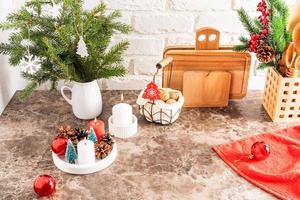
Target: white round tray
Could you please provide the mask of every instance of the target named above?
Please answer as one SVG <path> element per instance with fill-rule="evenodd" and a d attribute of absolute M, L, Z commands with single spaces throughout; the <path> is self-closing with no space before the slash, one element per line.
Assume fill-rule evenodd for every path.
<path fill-rule="evenodd" d="M 65 158 L 62 158 L 58 156 L 53 151 L 52 154 L 53 161 L 57 168 L 64 172 L 72 174 L 87 174 L 94 173 L 98 171 L 102 170 L 111 165 L 115 160 L 117 156 L 117 145 L 115 142 L 113 145 L 113 148 L 111 152 L 107 157 L 102 160 L 100 160 L 96 159 L 96 162 L 92 164 L 87 165 L 71 164 L 66 161 Z"/>

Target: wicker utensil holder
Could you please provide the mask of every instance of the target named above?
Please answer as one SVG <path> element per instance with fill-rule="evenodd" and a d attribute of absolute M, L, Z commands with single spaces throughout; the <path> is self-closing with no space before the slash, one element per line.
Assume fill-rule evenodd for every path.
<path fill-rule="evenodd" d="M 300 78 L 290 78 L 284 77 L 277 71 L 273 68 L 269 68 L 267 73 L 267 77 L 264 90 L 263 101 L 263 105 L 268 114 L 274 122 L 300 122 Z"/>

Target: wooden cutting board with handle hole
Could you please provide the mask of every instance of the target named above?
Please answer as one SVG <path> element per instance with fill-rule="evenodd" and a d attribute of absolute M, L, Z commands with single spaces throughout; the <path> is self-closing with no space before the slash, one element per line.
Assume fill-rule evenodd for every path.
<path fill-rule="evenodd" d="M 220 32 L 216 29 L 208 27 L 204 27 L 196 31 L 195 45 L 189 46 L 175 46 L 167 47 L 164 52 L 164 58 L 162 62 L 158 63 L 159 69 L 163 69 L 162 76 L 162 86 L 182 91 L 185 97 L 186 107 L 213 107 L 226 106 L 228 103 L 228 87 L 229 89 L 229 99 L 240 99 L 246 96 L 249 76 L 250 72 L 251 56 L 248 52 L 237 52 L 233 51 L 232 47 L 219 46 Z"/>
<path fill-rule="evenodd" d="M 226 107 L 228 104 L 231 82 L 231 73 L 224 71 L 186 71 L 183 75 L 183 94 L 185 98 L 185 107 Z"/>

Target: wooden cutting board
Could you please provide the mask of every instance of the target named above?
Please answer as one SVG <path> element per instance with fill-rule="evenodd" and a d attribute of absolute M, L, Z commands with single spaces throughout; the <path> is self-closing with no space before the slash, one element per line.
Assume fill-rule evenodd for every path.
<path fill-rule="evenodd" d="M 183 94 L 185 98 L 185 107 L 226 107 L 228 104 L 231 82 L 231 73 L 224 71 L 186 71 L 183 75 Z"/>
<path fill-rule="evenodd" d="M 182 91 L 183 93 L 183 76 L 185 72 L 194 71 L 223 71 L 231 73 L 231 81 L 229 97 L 231 99 L 240 99 L 246 96 L 251 62 L 251 55 L 247 52 L 237 52 L 233 51 L 232 47 L 226 46 L 219 46 L 220 34 L 218 30 L 211 28 L 203 28 L 196 31 L 195 45 L 189 46 L 171 46 L 166 48 L 164 52 L 164 60 L 159 66 L 163 69 L 162 78 L 162 86 Z M 185 101 L 190 101 L 189 97 L 185 97 Z"/>

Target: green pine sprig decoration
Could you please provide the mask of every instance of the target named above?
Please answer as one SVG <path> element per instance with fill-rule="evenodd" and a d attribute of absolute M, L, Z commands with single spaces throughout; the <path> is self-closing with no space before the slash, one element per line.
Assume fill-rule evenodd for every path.
<path fill-rule="evenodd" d="M 246 30 L 249 34 L 253 33 L 257 34 L 260 32 L 260 28 L 261 27 L 257 26 L 257 22 L 255 23 L 245 10 L 245 9 L 242 8 L 237 11 L 237 12 L 240 20 L 242 24 Z"/>
<path fill-rule="evenodd" d="M 55 88 L 59 80 L 67 80 L 79 82 L 89 82 L 98 79 L 124 76 L 127 72 L 126 68 L 123 65 L 123 55 L 129 45 L 128 41 L 124 40 L 111 47 L 112 37 L 117 34 L 128 34 L 131 30 L 130 26 L 117 20 L 121 17 L 120 11 L 113 11 L 107 14 L 105 4 L 103 3 L 88 11 L 82 9 L 83 0 L 32 0 L 27 2 L 19 11 L 8 15 L 6 22 L 0 23 L 0 30 L 16 30 L 10 34 L 8 43 L 0 43 L 0 54 L 9 55 L 9 61 L 12 66 L 18 66 L 21 60 L 27 53 L 27 47 L 23 45 L 22 41 L 27 40 L 32 44 L 29 47 L 30 54 L 42 58 L 41 69 L 34 75 L 22 73 L 23 77 L 30 81 L 19 97 L 22 101 L 28 98 L 35 89 L 40 85 L 47 82 L 51 82 L 52 88 Z M 89 57 L 83 58 L 76 54 L 78 41 L 82 35 L 87 46 Z M 54 17 L 49 15 L 45 15 L 43 11 L 46 6 L 50 6 L 61 5 L 60 13 L 58 17 Z"/>
<path fill-rule="evenodd" d="M 261 63 L 258 68 L 262 69 L 270 66 L 274 67 L 278 69 L 280 65 L 280 61 L 287 45 L 291 42 L 291 33 L 286 30 L 289 13 L 288 7 L 283 0 L 266 0 L 268 9 L 272 10 L 269 17 L 270 22 L 269 25 L 269 32 L 268 36 L 264 38 L 265 42 L 271 46 L 272 46 L 275 52 L 275 59 L 268 63 Z M 258 18 L 252 19 L 243 8 L 242 8 L 237 11 L 240 20 L 245 29 L 249 34 L 249 35 L 253 34 L 257 34 L 261 33 L 264 29 Z M 243 37 L 239 38 L 241 44 L 233 46 L 235 51 L 244 52 L 248 51 L 250 44 L 250 39 Z"/>

